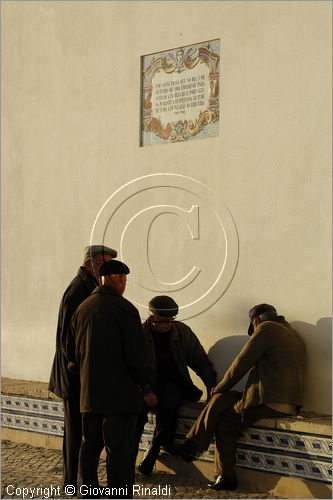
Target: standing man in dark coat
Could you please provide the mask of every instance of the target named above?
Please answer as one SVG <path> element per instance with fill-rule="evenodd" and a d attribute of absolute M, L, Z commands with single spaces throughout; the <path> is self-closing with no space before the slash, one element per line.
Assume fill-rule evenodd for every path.
<path fill-rule="evenodd" d="M 153 373 L 145 392 L 145 402 L 153 406 L 157 403 L 156 410 L 156 424 L 151 445 L 138 467 L 139 472 L 146 475 L 151 473 L 162 445 L 166 450 L 173 442 L 179 407 L 186 402 L 197 402 L 202 395 L 202 391 L 192 383 L 188 367 L 194 370 L 203 381 L 207 389 L 207 396 L 209 396 L 210 390 L 216 383 L 216 373 L 211 362 L 199 340 L 192 330 L 186 324 L 174 320 L 178 313 L 178 305 L 170 296 L 156 296 L 149 303 L 149 309 L 151 314 L 143 326 L 145 337 L 150 351 L 150 364 Z M 148 414 L 144 411 L 139 420 L 137 434 L 137 448 L 139 443 Z"/>
<path fill-rule="evenodd" d="M 78 370 L 80 378 L 80 408 L 82 416 L 83 439 L 80 452 L 80 470 L 84 491 L 80 488 L 81 498 L 86 495 L 90 498 L 94 497 L 99 486 L 97 470 L 100 453 L 105 445 L 107 456 L 107 475 L 110 498 L 132 498 L 135 475 L 135 432 L 138 413 L 142 412 L 144 388 L 148 378 L 148 364 L 146 360 L 145 344 L 139 312 L 129 301 L 122 297 L 126 284 L 126 279 L 129 269 L 125 264 L 117 260 L 113 260 L 102 265 L 100 269 L 101 283 L 78 308 L 73 316 L 71 326 L 71 340 L 68 345 L 67 355 L 70 369 Z"/>
<path fill-rule="evenodd" d="M 69 485 L 77 486 L 78 465 L 82 434 L 81 417 L 79 404 L 80 384 L 78 375 L 69 372 L 65 353 L 71 319 L 78 305 L 86 299 L 98 284 L 99 269 L 102 264 L 111 260 L 117 256 L 117 252 L 111 248 L 101 245 L 86 246 L 83 265 L 79 269 L 77 275 L 71 282 L 65 291 L 60 304 L 56 337 L 56 350 L 49 383 L 49 390 L 55 394 L 63 400 L 64 418 L 63 453 L 64 479 L 63 477 L 64 486 Z"/>
<path fill-rule="evenodd" d="M 234 490 L 237 486 L 235 472 L 237 440 L 243 431 L 257 420 L 263 418 L 279 418 L 297 413 L 302 405 L 306 355 L 305 346 L 300 336 L 282 316 L 278 316 L 274 306 L 267 304 L 258 304 L 248 312 L 251 320 L 248 332 L 251 337 L 229 368 L 220 382 L 211 391 L 212 397 L 195 422 L 186 437 L 185 443 L 175 447 L 174 453 L 189 463 L 194 459 L 197 451 L 207 450 L 215 433 L 216 438 L 215 461 L 218 476 L 215 482 L 207 485 L 214 490 Z M 249 375 L 243 393 L 230 390 L 249 370 Z"/>

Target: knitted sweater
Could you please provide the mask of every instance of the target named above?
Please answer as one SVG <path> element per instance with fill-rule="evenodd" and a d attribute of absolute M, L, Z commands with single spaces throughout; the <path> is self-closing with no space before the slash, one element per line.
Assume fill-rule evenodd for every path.
<path fill-rule="evenodd" d="M 237 411 L 241 412 L 243 409 L 263 404 L 276 403 L 286 403 L 301 407 L 303 403 L 303 390 L 306 355 L 304 343 L 296 331 L 280 316 L 277 321 L 266 321 L 260 324 L 229 368 L 221 381 L 216 387 L 216 392 L 227 392 L 250 370 L 247 382 L 242 397 L 237 406 Z"/>

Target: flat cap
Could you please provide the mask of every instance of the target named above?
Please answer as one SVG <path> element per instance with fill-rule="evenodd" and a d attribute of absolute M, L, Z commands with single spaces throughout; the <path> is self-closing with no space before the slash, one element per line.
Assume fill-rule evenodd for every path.
<path fill-rule="evenodd" d="M 276 310 L 274 306 L 267 304 L 260 304 L 251 308 L 249 312 L 250 322 L 248 329 L 248 335 L 250 336 L 252 335 L 254 331 L 254 327 L 252 321 L 256 318 L 263 314 L 268 312 L 276 314 Z"/>
<path fill-rule="evenodd" d="M 160 296 L 156 296 L 150 301 L 148 305 L 151 312 L 158 315 L 166 317 L 172 317 L 178 315 L 179 308 L 176 302 L 169 296 L 162 295 Z"/>
<path fill-rule="evenodd" d="M 130 270 L 126 264 L 120 261 L 113 259 L 103 264 L 102 265 L 99 270 L 99 274 L 100 276 L 104 276 L 116 274 L 126 274 L 126 275 L 130 273 Z"/>
<path fill-rule="evenodd" d="M 249 312 L 249 316 L 252 322 L 256 317 L 257 317 L 266 312 L 270 312 L 268 311 L 275 312 L 276 314 L 276 310 L 274 306 L 267 304 L 262 303 L 251 308 Z"/>
<path fill-rule="evenodd" d="M 110 255 L 114 258 L 117 257 L 117 251 L 109 247 L 102 245 L 93 245 L 85 247 L 84 259 L 84 263 L 85 262 L 93 258 L 97 255 Z"/>

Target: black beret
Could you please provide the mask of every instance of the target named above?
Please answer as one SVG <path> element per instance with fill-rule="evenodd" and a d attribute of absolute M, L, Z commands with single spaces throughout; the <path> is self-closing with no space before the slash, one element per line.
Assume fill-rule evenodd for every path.
<path fill-rule="evenodd" d="M 149 303 L 149 308 L 153 314 L 160 315 L 166 317 L 172 317 L 178 315 L 179 308 L 176 302 L 169 296 L 162 295 L 160 296 L 155 296 Z"/>
<path fill-rule="evenodd" d="M 115 259 L 111 259 L 113 260 L 103 263 L 99 270 L 99 275 L 101 276 L 105 276 L 115 274 L 129 274 L 130 270 L 127 265 L 122 262 Z"/>

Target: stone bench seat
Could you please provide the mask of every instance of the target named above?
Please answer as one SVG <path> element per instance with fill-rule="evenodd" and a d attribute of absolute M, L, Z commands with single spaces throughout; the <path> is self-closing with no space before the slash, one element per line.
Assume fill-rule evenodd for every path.
<path fill-rule="evenodd" d="M 263 492 L 286 498 L 331 498 L 331 443 L 332 429 L 330 416 L 310 413 L 302 413 L 297 417 L 289 417 L 277 419 L 262 419 L 257 421 L 253 427 L 247 429 L 239 440 L 237 448 L 237 474 L 240 486 L 248 491 Z M 61 449 L 63 429 L 63 410 L 61 400 L 48 391 L 46 383 L 2 379 L 2 438 L 49 448 Z M 199 456 L 191 465 L 162 453 L 157 462 L 157 469 L 173 473 L 189 475 L 199 479 L 212 479 L 214 475 L 214 442 L 208 451 Z M 205 403 L 199 403 L 181 406 L 176 432 L 176 442 L 181 442 Z M 154 426 L 154 414 L 150 413 L 140 445 L 141 453 L 149 447 Z"/>

